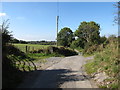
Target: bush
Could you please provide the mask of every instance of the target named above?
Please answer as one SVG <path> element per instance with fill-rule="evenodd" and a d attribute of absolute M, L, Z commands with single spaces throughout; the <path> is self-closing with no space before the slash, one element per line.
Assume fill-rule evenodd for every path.
<path fill-rule="evenodd" d="M 102 71 L 102 72 L 106 72 L 106 74 L 110 77 L 114 79 L 115 80 L 110 81 L 111 83 L 112 84 L 108 85 L 108 88 L 117 88 L 118 86 L 117 81 L 120 77 L 119 75 L 120 61 L 118 54 L 118 44 L 117 39 L 113 38 L 115 39 L 109 39 L 109 44 L 108 44 L 104 46 L 104 44 L 99 45 L 99 47 L 97 46 L 95 47 L 91 46 L 89 50 L 88 48 L 87 50 L 89 53 L 95 50 L 95 48 L 98 48 L 99 48 L 100 52 L 96 51 L 98 53 L 96 54 L 95 55 L 94 61 L 86 64 L 87 72 L 91 74 L 92 73 L 97 72 L 98 69 Z M 97 50 L 99 49 L 96 49 Z"/>
<path fill-rule="evenodd" d="M 92 45 L 94 46 L 88 45 L 87 45 L 83 51 L 83 54 L 92 54 L 96 52 L 98 48 L 98 45 Z"/>
<path fill-rule="evenodd" d="M 3 88 L 8 88 L 12 87 L 12 88 L 17 86 L 22 80 L 24 76 L 24 73 L 17 68 L 19 67 L 16 67 L 16 62 L 22 61 L 30 58 L 28 57 L 21 51 L 15 47 L 11 45 L 10 46 L 9 44 L 5 46 L 6 50 L 7 51 L 2 51 L 6 54 L 4 56 L 3 54 L 2 61 L 3 59 L 2 63 L 2 67 L 3 81 L 2 79 L 3 84 Z"/>
<path fill-rule="evenodd" d="M 60 48 L 51 46 L 46 49 L 43 49 L 31 51 L 31 53 L 43 53 L 50 54 L 54 53 L 59 54 L 63 56 L 68 56 L 77 55 L 77 52 L 73 51 L 74 50 L 67 49 L 63 47 L 58 47 Z"/>
<path fill-rule="evenodd" d="M 70 46 L 72 49 L 80 47 L 78 40 L 74 40 Z"/>
<path fill-rule="evenodd" d="M 59 47 L 61 48 L 57 48 L 53 49 L 56 50 L 54 52 L 58 53 L 65 56 L 69 56 L 78 55 L 77 52 L 73 51 L 74 50 L 67 49 L 63 47 Z"/>
<path fill-rule="evenodd" d="M 108 43 L 107 41 L 102 44 L 98 45 L 99 44 L 92 45 L 90 44 L 86 45 L 83 51 L 83 54 L 89 54 L 89 55 L 99 52 L 103 51 L 103 50 L 106 46 Z"/>

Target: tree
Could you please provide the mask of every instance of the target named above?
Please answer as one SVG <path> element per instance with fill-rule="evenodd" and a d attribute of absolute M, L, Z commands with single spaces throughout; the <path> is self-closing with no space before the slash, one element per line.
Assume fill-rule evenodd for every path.
<path fill-rule="evenodd" d="M 100 37 L 100 43 L 103 43 L 107 41 L 107 38 L 105 36 L 101 36 L 103 37 Z"/>
<path fill-rule="evenodd" d="M 15 38 L 14 37 L 11 41 L 11 43 L 19 43 L 19 40 Z"/>
<path fill-rule="evenodd" d="M 27 44 L 28 42 L 21 40 L 19 40 L 19 43 L 23 44 Z"/>
<path fill-rule="evenodd" d="M 81 42 L 82 40 L 82 45 L 84 41 L 84 44 L 88 43 L 92 45 L 94 44 L 98 44 L 100 39 L 100 35 L 98 34 L 100 34 L 99 29 L 100 31 L 100 26 L 96 23 L 92 21 L 90 22 L 85 22 L 85 21 L 81 23 L 78 28 L 75 32 L 75 36 L 77 36 L 78 37 Z"/>
<path fill-rule="evenodd" d="M 0 26 L 0 30 L 2 33 L 2 51 L 4 51 L 2 54 L 4 58 L 8 52 L 6 44 L 7 45 L 12 39 L 12 34 L 8 31 L 9 25 L 8 20 L 4 20 L 2 24 Z"/>
<path fill-rule="evenodd" d="M 118 10 L 115 17 L 114 16 L 114 21 L 115 23 L 120 25 L 120 1 L 116 3 L 115 6 L 115 8 L 116 6 Z"/>
<path fill-rule="evenodd" d="M 12 36 L 11 32 L 8 31 L 9 25 L 8 21 L 10 20 L 8 19 L 9 20 L 4 20 L 2 24 L 1 26 L 0 24 L 0 30 L 2 33 L 2 44 L 3 46 L 10 42 L 11 39 L 12 41 Z"/>
<path fill-rule="evenodd" d="M 80 48 L 78 49 L 82 48 L 83 49 L 85 45 L 84 40 L 83 40 L 79 38 L 78 39 L 73 41 L 71 45 L 71 48 Z"/>
<path fill-rule="evenodd" d="M 3 71 L 5 67 L 6 68 L 10 68 L 8 67 L 11 66 L 12 60 L 9 60 L 7 56 L 8 54 L 9 56 L 9 51 L 10 51 L 9 47 L 9 43 L 12 39 L 12 34 L 8 31 L 9 25 L 8 20 L 4 20 L 2 24 L 0 26 L 0 30 L 2 34 L 2 59 Z"/>
<path fill-rule="evenodd" d="M 69 47 L 73 40 L 74 40 L 73 33 L 71 29 L 67 27 L 65 27 L 62 29 L 61 30 L 58 34 L 57 41 L 58 39 L 58 45 L 65 46 L 65 47 Z"/>
<path fill-rule="evenodd" d="M 116 35 L 111 35 L 108 37 L 108 41 L 111 42 L 115 42 L 117 39 Z"/>

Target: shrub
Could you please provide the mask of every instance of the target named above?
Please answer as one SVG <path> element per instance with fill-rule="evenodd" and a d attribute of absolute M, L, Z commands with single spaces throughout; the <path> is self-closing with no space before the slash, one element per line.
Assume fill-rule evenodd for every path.
<path fill-rule="evenodd" d="M 108 40 L 109 43 L 105 44 L 104 43 L 98 46 L 97 45 L 95 46 L 91 46 L 88 50 L 87 48 L 85 54 L 86 52 L 88 53 L 92 53 L 96 52 L 95 56 L 94 61 L 91 62 L 86 64 L 87 65 L 85 65 L 87 69 L 85 70 L 90 74 L 96 72 L 99 70 L 106 73 L 107 75 L 113 79 L 115 79 L 110 81 L 111 82 L 108 86 L 107 88 L 116 88 L 118 87 L 118 83 L 117 80 L 120 79 L 119 72 L 120 65 L 120 61 L 118 53 L 118 43 L 117 38 L 116 38 L 112 36 L 113 37 L 109 37 Z M 94 51 L 95 50 L 97 51 Z M 106 88 L 106 85 L 105 86 Z"/>
<path fill-rule="evenodd" d="M 76 52 L 72 50 L 63 48 L 59 48 L 58 51 L 58 53 L 62 54 L 60 55 L 68 56 L 77 55 L 77 52 Z"/>
<path fill-rule="evenodd" d="M 54 53 L 59 54 L 63 56 L 68 56 L 77 55 L 77 52 L 73 51 L 74 50 L 67 49 L 63 47 L 58 47 L 60 48 L 51 46 L 46 49 L 36 50 L 35 50 L 30 53 L 43 53 L 50 54 Z"/>
<path fill-rule="evenodd" d="M 86 45 L 85 49 L 83 50 L 83 54 L 92 54 L 97 51 L 98 47 L 98 45 L 91 45 L 93 46 L 89 45 Z"/>

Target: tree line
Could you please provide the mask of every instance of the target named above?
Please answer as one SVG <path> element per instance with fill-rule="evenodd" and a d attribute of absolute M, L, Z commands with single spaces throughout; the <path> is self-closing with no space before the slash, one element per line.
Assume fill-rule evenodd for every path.
<path fill-rule="evenodd" d="M 47 41 L 43 40 L 41 41 L 29 41 L 19 40 L 15 38 L 14 38 L 9 42 L 11 43 L 24 44 L 34 44 L 47 45 L 56 45 L 56 41 Z"/>
<path fill-rule="evenodd" d="M 84 21 L 83 22 L 82 21 L 75 32 L 73 32 L 70 28 L 66 27 L 62 28 L 58 34 L 58 39 L 57 37 L 58 45 L 59 45 L 61 46 L 74 48 L 81 49 L 87 49 L 92 46 L 95 45 L 99 45 L 104 43 L 108 43 L 107 37 L 103 36 L 100 36 L 100 32 L 101 28 L 100 30 L 100 25 L 97 23 L 93 21 L 88 22 Z M 115 38 L 117 37 L 114 35 L 109 36 Z"/>

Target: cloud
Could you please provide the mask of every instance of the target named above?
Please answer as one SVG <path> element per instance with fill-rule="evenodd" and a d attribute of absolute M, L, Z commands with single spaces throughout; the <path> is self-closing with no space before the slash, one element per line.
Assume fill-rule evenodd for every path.
<path fill-rule="evenodd" d="M 42 35 L 44 36 L 40 35 L 32 34 L 28 34 L 24 33 L 26 34 L 21 33 L 20 32 L 17 36 L 16 33 L 14 37 L 18 38 L 19 40 L 32 41 L 41 41 L 41 40 L 54 41 L 55 40 L 54 36 L 51 36 L 47 35 L 49 36 Z"/>
<path fill-rule="evenodd" d="M 0 17 L 5 16 L 6 16 L 6 13 L 0 13 Z"/>

